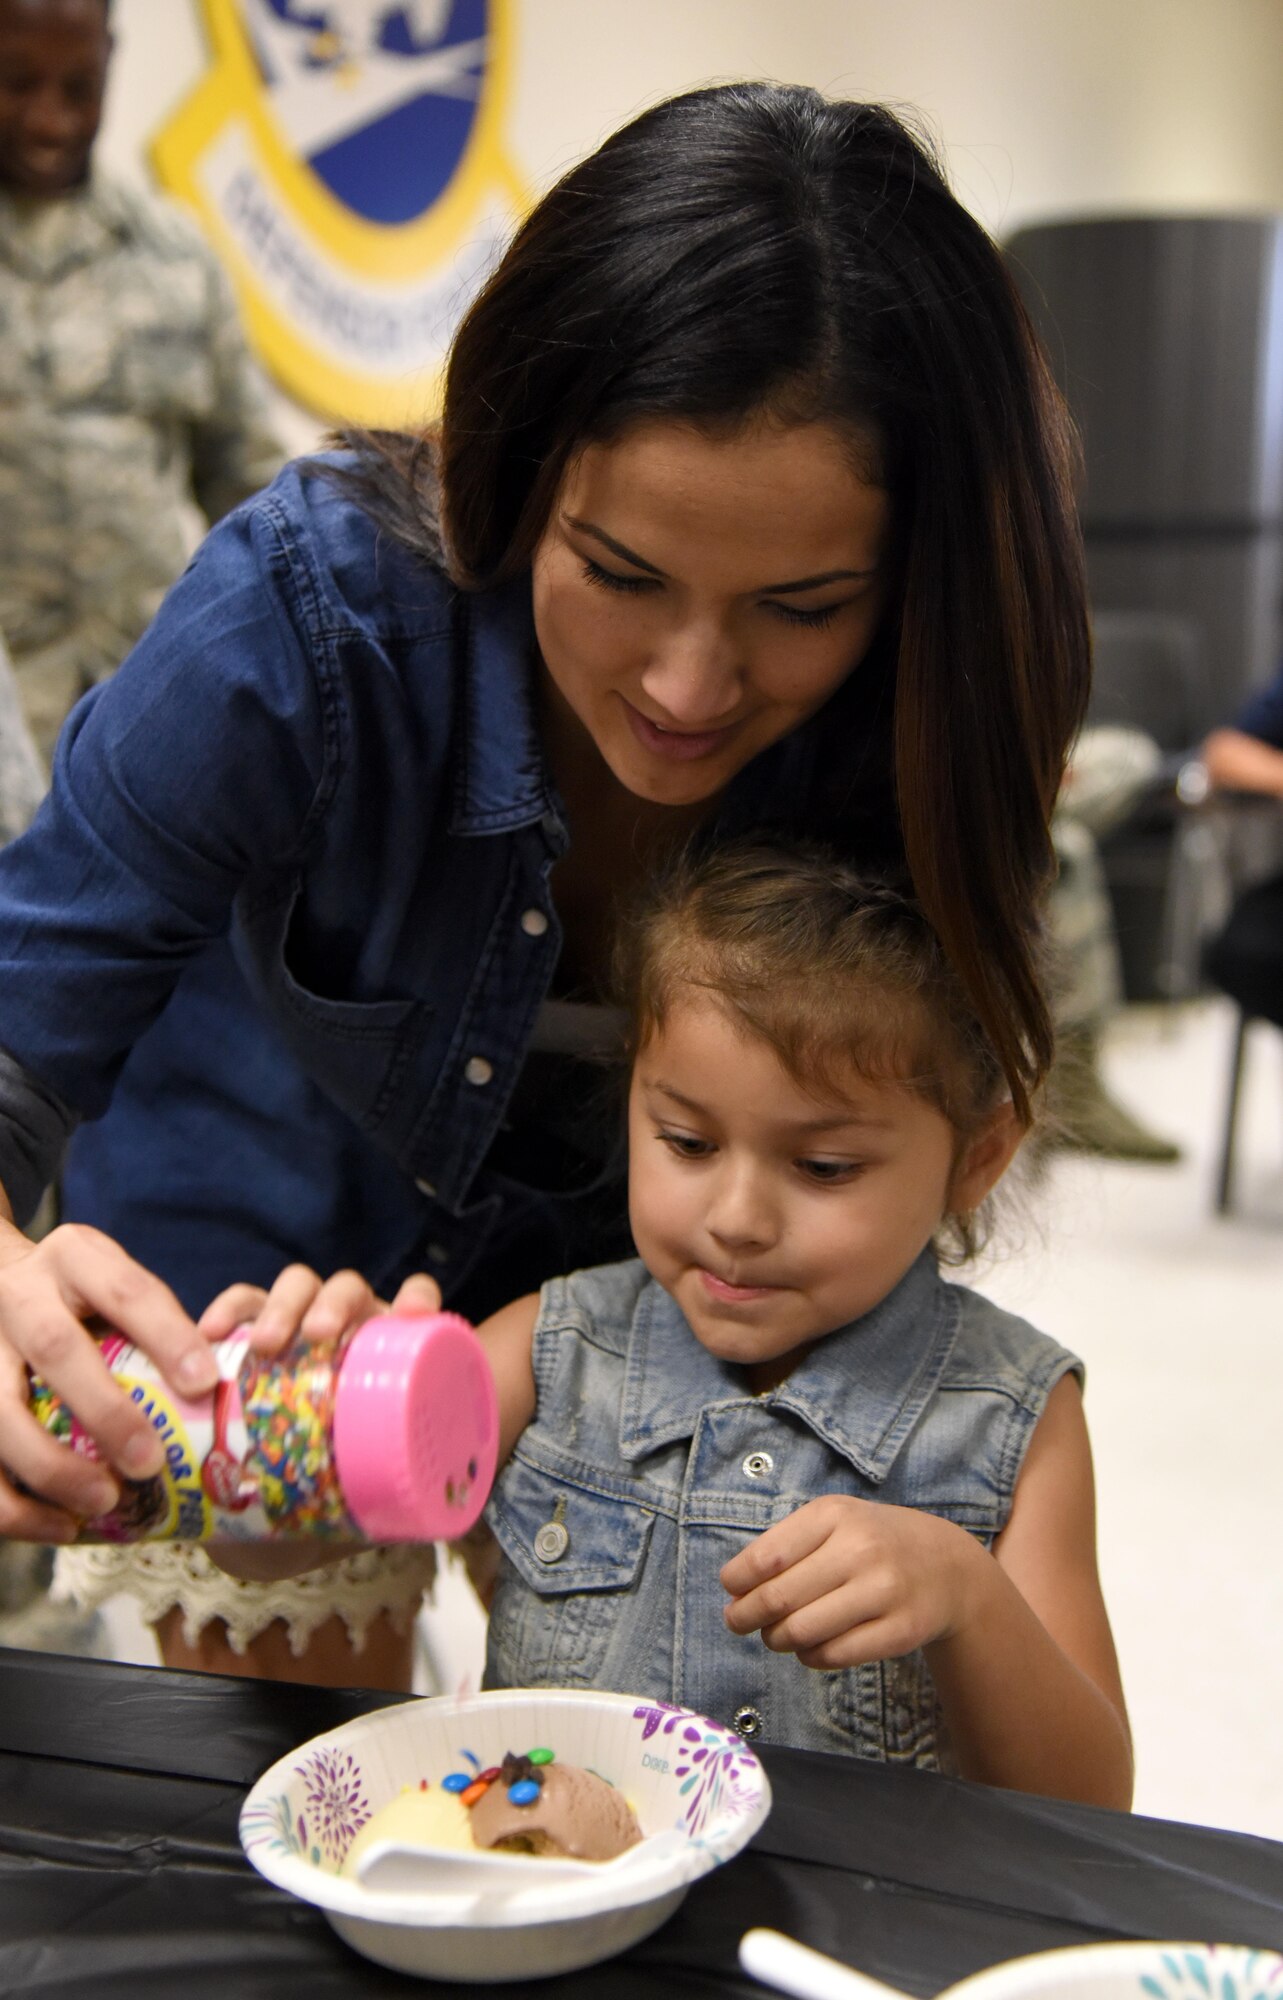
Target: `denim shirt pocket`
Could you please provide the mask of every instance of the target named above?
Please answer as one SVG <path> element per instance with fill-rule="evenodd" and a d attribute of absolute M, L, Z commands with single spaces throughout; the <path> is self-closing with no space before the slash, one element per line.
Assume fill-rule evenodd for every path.
<path fill-rule="evenodd" d="M 492 1495 L 487 1517 L 505 1558 L 491 1611 L 487 1676 L 488 1685 L 595 1685 L 611 1642 L 617 1638 L 634 1599 L 655 1520 L 652 1512 L 627 1498 L 542 1469 L 522 1459 L 513 1458 Z M 557 1526 L 562 1534 L 541 1537 L 540 1531 Z"/>
<path fill-rule="evenodd" d="M 303 890 L 297 880 L 285 897 L 241 913 L 252 981 L 298 1062 L 365 1132 L 376 1135 L 430 1022 L 433 1009 L 413 997 L 366 999 L 328 996 L 307 985 L 291 966 L 290 929 Z"/>

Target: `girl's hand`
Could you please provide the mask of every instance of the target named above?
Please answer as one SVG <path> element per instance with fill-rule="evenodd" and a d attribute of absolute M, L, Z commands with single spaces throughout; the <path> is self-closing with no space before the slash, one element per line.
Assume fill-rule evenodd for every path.
<path fill-rule="evenodd" d="M 253 1348 L 266 1355 L 277 1355 L 298 1338 L 310 1343 L 328 1344 L 354 1330 L 375 1314 L 384 1312 L 431 1313 L 441 1309 L 441 1293 L 435 1281 L 425 1274 L 414 1274 L 403 1282 L 390 1308 L 377 1298 L 368 1282 L 353 1270 L 342 1271 L 325 1280 L 302 1264 L 286 1267 L 269 1289 L 241 1283 L 224 1290 L 206 1309 L 197 1324 L 200 1332 L 211 1342 L 221 1341 L 242 1325 L 253 1324 Z"/>
<path fill-rule="evenodd" d="M 0 1536 L 61 1543 L 74 1539 L 82 1519 L 108 1511 L 120 1496 L 112 1470 L 134 1480 L 159 1473 L 164 1451 L 151 1426 L 112 1377 L 85 1322 L 101 1320 L 123 1333 L 159 1365 L 169 1385 L 180 1395 L 204 1394 L 214 1387 L 216 1366 L 192 1322 L 164 1283 L 135 1262 L 111 1239 L 87 1225 L 63 1224 L 35 1245 L 8 1222 L 0 1222 Z M 100 1461 L 71 1450 L 47 1434 L 30 1413 L 28 1369 L 42 1376 L 73 1411 L 104 1454 Z"/>
<path fill-rule="evenodd" d="M 723 1614 L 730 1630 L 744 1634 L 759 1631 L 770 1650 L 795 1653 L 802 1663 L 815 1669 L 835 1669 L 901 1656 L 953 1634 L 962 1626 L 991 1557 L 966 1531 L 939 1517 L 914 1510 L 832 1495 L 813 1500 L 756 1538 L 721 1569 L 721 1583 L 733 1599 Z"/>
<path fill-rule="evenodd" d="M 253 1324 L 252 1344 L 259 1353 L 276 1355 L 297 1339 L 316 1344 L 331 1344 L 379 1312 L 431 1313 L 440 1309 L 441 1297 L 437 1283 L 425 1274 L 414 1274 L 401 1285 L 389 1309 L 377 1298 L 369 1284 L 356 1271 L 344 1270 L 325 1280 L 306 1266 L 287 1266 L 269 1290 L 246 1284 L 233 1285 L 217 1297 L 202 1315 L 198 1326 L 210 1341 L 221 1340 L 241 1325 Z M 301 1539 L 248 1543 L 215 1541 L 205 1545 L 211 1561 L 231 1575 L 250 1581 L 275 1581 L 331 1564 L 352 1553 L 358 1544 L 325 1543 L 313 1546 Z"/>

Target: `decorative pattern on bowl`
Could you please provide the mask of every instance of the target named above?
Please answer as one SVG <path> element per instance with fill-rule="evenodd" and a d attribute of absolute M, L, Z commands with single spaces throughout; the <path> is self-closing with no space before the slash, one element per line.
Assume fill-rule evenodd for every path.
<path fill-rule="evenodd" d="M 685 1804 L 683 1823 L 692 1836 L 698 1835 L 709 1820 L 724 1814 L 729 1819 L 755 1811 L 761 1780 L 761 1766 L 738 1734 L 682 1708 L 656 1702 L 635 1707 L 634 1718 L 643 1722 L 642 1742 L 659 1733 L 666 1738 L 677 1737 L 673 1746 L 676 1756 L 675 1772 Z"/>
<path fill-rule="evenodd" d="M 1195 1941 L 1118 1941 L 1056 1949 L 995 1965 L 949 1988 L 940 2000 L 1283 2000 L 1283 1957 L 1269 1951 L 1222 1943 L 1206 1944 Z"/>
<path fill-rule="evenodd" d="M 1245 1951 L 1239 1948 L 1210 1945 L 1200 1948 L 1170 1947 L 1159 1950 L 1157 1964 L 1139 1975 L 1138 1989 L 1152 2000 L 1278 2000 L 1283 1990 L 1283 1959 L 1271 1952 Z"/>

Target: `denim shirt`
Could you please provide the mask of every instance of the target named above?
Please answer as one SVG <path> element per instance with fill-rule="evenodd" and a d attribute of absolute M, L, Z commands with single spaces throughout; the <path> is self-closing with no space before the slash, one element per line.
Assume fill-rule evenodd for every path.
<path fill-rule="evenodd" d="M 486 1686 L 594 1686 L 682 1704 L 768 1742 L 950 1770 L 952 1757 L 923 1653 L 839 1671 L 817 1671 L 725 1627 L 719 1569 L 751 1539 L 813 1498 L 830 1493 L 926 1510 L 958 1524 L 988 1548 L 1007 1522 L 1025 1450 L 1052 1387 L 1081 1363 L 1050 1339 L 973 1291 L 941 1280 L 929 1249 L 876 1309 L 816 1344 L 781 1385 L 760 1397 L 747 1391 L 741 1371 L 700 1347 L 679 1308 L 637 1261 L 584 1271 L 544 1286 L 532 1349 L 538 1411 L 499 1478 L 486 1513 L 504 1557 L 489 1622 Z"/>
<path fill-rule="evenodd" d="M 59 741 L 52 790 L 29 833 L 0 852 L 0 1045 L 17 1067 L 0 1100 L 0 1179 L 25 1215 L 52 1169 L 22 1106 L 83 1121 L 63 1181 L 69 1212 L 106 1229 L 171 1282 L 194 1310 L 232 1278 L 269 1280 L 289 1257 L 330 1269 L 353 1262 L 380 1285 L 423 1263 L 456 1290 L 496 1221 L 502 1197 L 481 1172 L 555 968 L 562 939 L 548 876 L 568 844 L 561 805 L 544 763 L 535 711 L 530 581 L 468 595 L 396 543 L 323 471 L 303 461 L 214 528 L 118 675 L 79 704 Z M 766 823 L 821 831 L 825 802 L 860 793 L 854 843 L 887 841 L 885 703 L 843 691 L 809 724 L 753 761 L 728 790 L 717 825 L 729 832 Z"/>

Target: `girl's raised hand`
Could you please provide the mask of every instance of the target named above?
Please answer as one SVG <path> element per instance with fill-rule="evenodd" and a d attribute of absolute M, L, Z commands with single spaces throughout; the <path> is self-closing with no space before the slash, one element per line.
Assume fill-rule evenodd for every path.
<path fill-rule="evenodd" d="M 964 1623 L 990 1557 L 977 1541 L 956 1525 L 930 1513 L 830 1494 L 809 1502 L 759 1536 L 723 1567 L 719 1578 L 732 1600 L 723 1613 L 730 1630 L 743 1634 L 759 1631 L 770 1650 L 794 1653 L 806 1666 L 829 1670 L 900 1656 L 952 1634 Z"/>

